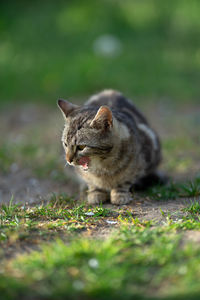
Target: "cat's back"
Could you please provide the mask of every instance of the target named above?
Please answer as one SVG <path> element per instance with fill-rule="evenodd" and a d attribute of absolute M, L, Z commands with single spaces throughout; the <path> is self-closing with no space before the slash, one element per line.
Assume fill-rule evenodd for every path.
<path fill-rule="evenodd" d="M 113 90 L 105 90 L 101 92 L 92 96 L 85 104 L 87 106 L 95 107 L 99 107 L 105 105 L 111 108 L 111 110 L 117 115 L 126 115 L 129 119 L 134 119 L 136 123 L 140 123 L 147 124 L 147 120 L 146 119 L 142 114 L 129 99 L 128 99 L 121 93 L 117 91 Z"/>

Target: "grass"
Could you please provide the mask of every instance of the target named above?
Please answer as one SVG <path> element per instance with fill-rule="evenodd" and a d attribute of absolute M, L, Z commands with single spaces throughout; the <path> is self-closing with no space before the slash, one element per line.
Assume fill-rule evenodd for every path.
<path fill-rule="evenodd" d="M 195 215 L 196 214 L 200 214 L 200 206 L 199 202 L 196 201 L 192 203 L 191 204 L 191 205 L 187 208 L 184 210 L 190 213 Z"/>
<path fill-rule="evenodd" d="M 44 205 L 32 208 L 28 207 L 27 208 L 16 205 L 12 206 L 12 215 L 8 207 L 4 205 L 1 206 L 1 229 L 12 229 L 14 225 L 18 229 L 19 225 L 24 228 L 28 224 L 28 228 L 35 229 L 39 227 L 42 228 L 49 228 L 49 226 L 60 229 L 65 228 L 73 223 L 80 225 L 81 224 L 85 225 L 98 223 L 106 217 L 111 217 L 112 220 L 114 216 L 119 218 L 122 222 L 132 220 L 132 216 L 128 211 L 126 216 L 122 216 L 117 212 L 111 211 L 102 207 L 98 207 L 89 210 L 82 204 L 80 205 L 76 205 L 72 208 L 68 206 L 61 208 L 56 208 L 48 205 Z"/>
<path fill-rule="evenodd" d="M 117 221 L 124 223 L 130 222 L 135 225 L 142 223 L 136 219 L 134 219 L 132 211 L 126 210 L 126 212 L 112 211 L 101 206 L 94 208 L 87 208 L 84 203 L 79 205 L 75 204 L 74 200 L 65 194 L 61 194 L 59 195 L 52 195 L 48 205 L 43 204 L 33 207 L 20 206 L 19 204 L 13 204 L 13 196 L 8 206 L 2 203 L 1 207 L 0 222 L 2 233 L 1 231 L 2 240 L 6 241 L 6 232 L 13 231 L 13 229 L 18 230 L 20 228 L 26 229 L 32 231 L 37 231 L 39 227 L 40 230 L 57 229 L 62 230 L 67 228 L 73 231 L 77 229 L 87 229 L 90 224 L 91 226 L 91 219 L 94 226 L 99 226 L 101 223 L 100 219 L 109 218 L 117 218 Z M 146 195 L 154 200 L 166 201 L 167 200 L 174 200 L 181 197 L 195 197 L 199 196 L 200 184 L 198 176 L 194 181 L 190 181 L 183 184 L 176 184 L 171 182 L 168 186 L 156 186 L 149 190 Z M 195 214 L 199 213 L 199 205 L 197 201 L 196 204 L 192 204 L 188 211 L 189 212 Z"/>
<path fill-rule="evenodd" d="M 86 230 L 90 228 L 95 228 L 103 225 L 104 223 L 103 219 L 112 220 L 114 213 L 107 209 L 102 207 L 90 208 L 87 207 L 83 204 L 78 205 L 74 203 L 73 199 L 62 195 L 56 197 L 53 196 L 49 204 L 32 207 L 21 206 L 16 204 L 12 204 L 12 200 L 8 205 L 1 204 L 0 223 L 1 232 L 0 239 L 0 244 L 6 249 L 7 245 L 9 245 L 28 241 L 30 244 L 34 239 L 34 243 L 39 243 L 41 239 L 48 239 L 56 236 L 57 234 L 62 235 L 66 232 L 70 234 L 76 231 Z M 60 206 L 59 202 L 62 198 L 63 202 Z"/>
<path fill-rule="evenodd" d="M 200 257 L 200 253 L 198 249 L 189 245 L 183 248 L 180 245 L 180 236 L 178 236 L 172 231 L 165 232 L 165 229 L 152 229 L 136 226 L 131 229 L 127 227 L 122 227 L 118 234 L 106 241 L 82 239 L 83 238 L 73 240 L 68 245 L 59 240 L 50 244 L 43 246 L 40 252 L 35 251 L 28 255 L 22 255 L 10 261 L 1 278 L 1 295 L 8 299 L 12 296 L 23 299 L 27 293 L 38 299 L 52 299 L 56 296 L 64 300 L 66 293 L 69 299 L 79 299 L 80 297 L 92 299 L 130 299 L 130 297 L 149 298 L 147 295 L 157 296 L 162 295 L 168 296 L 187 293 L 199 292 L 198 279 L 199 271 L 198 264 Z M 167 289 L 170 285 L 170 291 Z"/>
<path fill-rule="evenodd" d="M 0 290 L 2 299 L 26 299 L 28 294 L 37 299 L 66 299 L 66 294 L 69 299 L 129 299 L 133 298 L 140 299 L 171 299 L 175 297 L 185 299 L 191 295 L 192 299 L 198 299 L 199 291 L 199 277 L 200 249 L 198 245 L 184 238 L 184 231 L 200 229 L 200 209 L 199 202 L 192 202 L 190 206 L 182 210 L 182 215 L 178 212 L 166 215 L 161 211 L 163 218 L 162 225 L 158 225 L 156 221 L 145 221 L 134 217 L 134 208 L 116 208 L 108 209 L 102 206 L 98 207 L 91 207 L 84 203 L 80 204 L 73 201 L 65 195 L 61 194 L 57 196 L 53 195 L 50 203 L 32 207 L 13 204 L 13 198 L 8 205 L 1 205 L 0 216 L 1 271 L 0 278 Z M 95 237 L 97 231 L 106 228 L 114 231 L 107 238 Z M 106 221 L 116 221 L 112 225 Z"/>
<path fill-rule="evenodd" d="M 181 185 L 182 193 L 184 197 L 185 195 L 189 197 L 196 197 L 200 196 L 200 177 L 198 177 L 193 181 L 189 181 L 188 184 L 185 185 Z"/>
<path fill-rule="evenodd" d="M 164 213 L 161 208 L 161 213 L 164 219 L 164 223 L 169 229 L 184 230 L 199 230 L 200 228 L 200 206 L 199 201 L 195 200 L 191 201 L 191 205 L 187 206 L 180 211 L 175 211 L 172 213 Z"/>
<path fill-rule="evenodd" d="M 196 197 L 200 196 L 200 177 L 198 176 L 191 181 L 187 181 L 183 183 L 175 183 L 171 180 L 167 186 L 159 185 L 153 187 L 148 190 L 147 195 L 153 199 L 160 200 L 173 200 L 181 197 L 185 198 L 190 197 Z"/>
<path fill-rule="evenodd" d="M 38 0 L 30 3 L 22 1 L 20 5 L 16 3 L 1 2 L 0 13 L 0 31 L 2 38 L 0 50 L 0 66 L 1 70 L 0 83 L 0 103 L 19 101 L 35 100 L 52 103 L 60 96 L 70 98 L 90 94 L 98 90 L 111 87 L 124 91 L 129 96 L 133 96 L 140 101 L 144 98 L 154 100 L 161 97 L 180 101 L 184 99 L 198 101 L 199 97 L 199 88 L 198 81 L 200 69 L 199 40 L 200 25 L 198 12 L 200 8 L 199 0 L 192 0 L 191 4 L 187 1 L 174 0 L 169 6 L 162 1 L 157 0 L 139 1 L 116 1 L 104 0 L 96 2 L 89 0 L 83 2 L 79 0 L 72 2 L 58 1 L 60 2 L 50 1 L 46 4 Z M 111 46 L 111 53 L 105 50 Z"/>

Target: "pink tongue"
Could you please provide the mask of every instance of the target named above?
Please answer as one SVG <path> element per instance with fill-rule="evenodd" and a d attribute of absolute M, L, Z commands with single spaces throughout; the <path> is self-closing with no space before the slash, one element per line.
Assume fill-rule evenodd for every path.
<path fill-rule="evenodd" d="M 89 157 L 81 157 L 79 161 L 79 164 L 83 166 L 84 169 L 87 169 L 88 167 L 89 161 L 90 161 Z"/>

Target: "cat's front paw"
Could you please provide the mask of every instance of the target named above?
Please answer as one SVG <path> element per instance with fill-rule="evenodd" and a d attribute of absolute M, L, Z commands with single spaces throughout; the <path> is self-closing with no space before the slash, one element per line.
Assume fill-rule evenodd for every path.
<path fill-rule="evenodd" d="M 106 202 L 108 199 L 109 198 L 108 193 L 107 193 L 103 191 L 88 191 L 88 195 L 87 199 L 89 204 L 94 205 L 96 205 Z"/>
<path fill-rule="evenodd" d="M 133 200 L 132 194 L 129 192 L 124 192 L 118 191 L 114 189 L 112 190 L 111 191 L 111 203 L 115 205 L 123 205 L 127 204 Z"/>

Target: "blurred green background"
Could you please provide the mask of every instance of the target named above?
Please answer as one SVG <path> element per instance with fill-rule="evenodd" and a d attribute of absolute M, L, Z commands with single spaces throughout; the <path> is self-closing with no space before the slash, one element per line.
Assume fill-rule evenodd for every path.
<path fill-rule="evenodd" d="M 138 99 L 158 99 L 166 97 L 177 101 L 199 101 L 200 89 L 200 0 L 170 0 L 166 1 L 156 0 L 107 0 L 29 1 L 7 1 L 3 0 L 0 5 L 0 103 L 11 101 L 40 101 L 55 104 L 55 100 L 60 96 L 67 98 L 77 97 L 82 98 L 105 88 L 112 88 L 120 90 L 130 97 Z"/>

